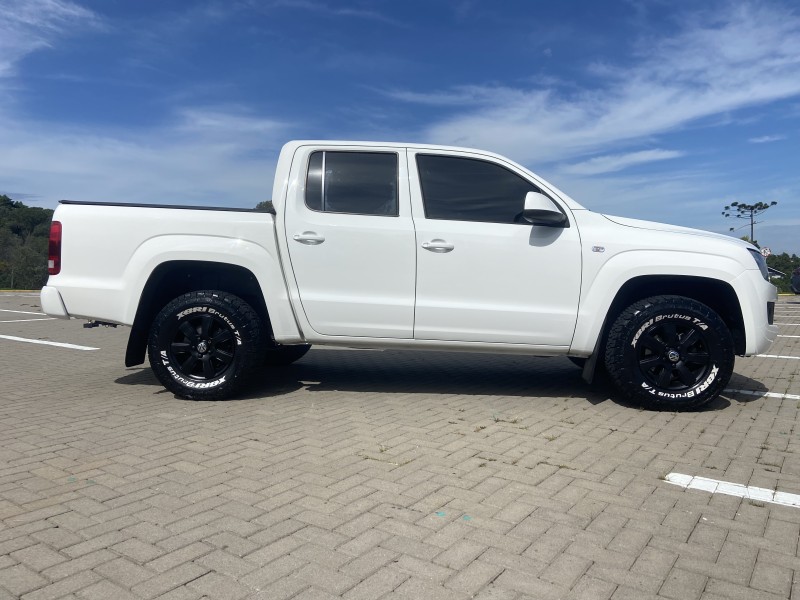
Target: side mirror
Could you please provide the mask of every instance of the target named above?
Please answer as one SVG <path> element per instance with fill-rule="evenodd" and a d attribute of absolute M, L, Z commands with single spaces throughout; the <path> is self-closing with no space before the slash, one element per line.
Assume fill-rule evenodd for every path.
<path fill-rule="evenodd" d="M 560 211 L 548 197 L 538 192 L 528 192 L 525 198 L 523 214 L 522 215 L 524 219 L 534 225 L 540 226 L 557 227 L 564 227 L 568 225 L 567 215 Z"/>

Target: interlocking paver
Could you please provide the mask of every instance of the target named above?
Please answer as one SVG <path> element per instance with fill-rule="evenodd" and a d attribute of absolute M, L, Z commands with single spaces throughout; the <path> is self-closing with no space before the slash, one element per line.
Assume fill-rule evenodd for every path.
<path fill-rule="evenodd" d="M 504 588 L 500 588 L 494 587 L 491 583 L 474 596 L 475 600 L 519 600 L 525 597 L 512 590 Z"/>
<path fill-rule="evenodd" d="M 310 588 L 309 584 L 305 581 L 292 576 L 286 576 L 260 588 L 256 588 L 254 593 L 251 596 L 253 600 L 287 600 L 295 596 L 302 591 Z"/>
<path fill-rule="evenodd" d="M 569 600 L 608 600 L 617 588 L 616 584 L 587 576 L 582 578 L 572 589 L 566 597 Z"/>
<path fill-rule="evenodd" d="M 12 553 L 10 557 L 16 561 L 26 565 L 35 571 L 41 571 L 49 567 L 68 560 L 65 556 L 43 544 L 37 544 Z"/>
<path fill-rule="evenodd" d="M 143 541 L 137 538 L 129 538 L 110 547 L 111 549 L 119 554 L 126 556 L 140 563 L 144 563 L 152 560 L 164 554 L 164 550 L 161 549 L 152 544 Z"/>
<path fill-rule="evenodd" d="M 223 551 L 216 550 L 194 560 L 194 562 L 209 568 L 209 570 L 224 574 L 237 579 L 256 569 L 257 565 L 251 562 L 245 560 Z"/>
<path fill-rule="evenodd" d="M 249 587 L 239 584 L 235 578 L 224 575 L 217 572 L 209 572 L 193 580 L 187 584 L 189 587 L 202 593 L 207 597 L 222 600 L 240 600 L 250 595 L 252 591 Z"/>
<path fill-rule="evenodd" d="M 298 570 L 295 574 L 296 577 L 307 582 L 311 585 L 329 592 L 332 594 L 341 594 L 355 586 L 359 581 L 344 573 L 315 564 L 310 564 Z"/>
<path fill-rule="evenodd" d="M 208 569 L 190 562 L 184 563 L 143 582 L 136 585 L 131 589 L 134 593 L 144 598 L 152 598 L 197 579 L 209 572 Z"/>
<path fill-rule="evenodd" d="M 690 413 L 653 413 L 615 402 L 602 384 L 589 389 L 569 361 L 514 356 L 315 349 L 293 367 L 265 371 L 264 380 L 232 402 L 186 402 L 163 392 L 147 368 L 122 368 L 126 330 L 84 330 L 75 322 L 0 323 L 4 333 L 100 346 L 102 352 L 84 353 L 0 340 L 0 369 L 8 375 L 0 408 L 0 600 L 21 595 L 26 600 L 119 597 L 195 600 L 203 597 L 359 599 L 477 598 L 481 600 L 671 598 L 788 598 L 798 590 L 800 510 L 671 486 L 662 479 L 671 470 L 800 494 L 799 402 L 787 399 L 726 394 L 707 410 Z M 730 388 L 800 394 L 799 362 L 754 358 L 738 360 Z M 35 311 L 36 297 L 0 295 L 0 308 Z M 800 341 L 780 337 L 773 349 L 776 354 L 800 355 Z M 790 297 L 780 302 L 777 312 L 800 308 Z M 783 332 L 800 336 L 798 327 Z"/>
<path fill-rule="evenodd" d="M 164 572 L 212 552 L 213 548 L 206 544 L 199 542 L 195 542 L 153 559 L 146 563 L 145 566 L 150 569 L 159 573 Z"/>
<path fill-rule="evenodd" d="M 497 565 L 489 564 L 479 560 L 475 560 L 458 570 L 450 579 L 445 582 L 445 587 L 458 591 L 473 595 L 484 589 L 500 575 L 505 569 Z"/>
<path fill-rule="evenodd" d="M 178 587 L 164 594 L 157 596 L 155 600 L 197 600 L 201 598 L 206 598 L 199 592 L 186 587 Z"/>
<path fill-rule="evenodd" d="M 756 563 L 750 583 L 750 587 L 761 590 L 788 597 L 791 591 L 794 570 L 764 561 L 760 560 Z"/>
<path fill-rule="evenodd" d="M 82 600 L 107 600 L 112 598 L 115 600 L 136 600 L 137 596 L 131 593 L 127 590 L 116 585 L 108 581 L 100 581 L 78 592 L 76 596 Z"/>
<path fill-rule="evenodd" d="M 501 575 L 495 581 L 495 585 L 509 588 L 536 598 L 542 598 L 543 600 L 560 598 L 566 594 L 567 590 L 564 588 L 530 575 L 531 574 L 513 569 L 505 569 Z"/>
<path fill-rule="evenodd" d="M 22 600 L 56 600 L 64 598 L 93 584 L 102 579 L 100 576 L 92 571 L 82 571 L 73 575 L 64 578 L 54 583 L 39 588 L 29 593 L 22 596 Z"/>
<path fill-rule="evenodd" d="M 706 576 L 676 568 L 671 570 L 666 580 L 659 591 L 660 595 L 679 600 L 691 600 L 699 598 L 704 591 L 707 581 Z"/>
<path fill-rule="evenodd" d="M 577 557 L 566 554 L 562 554 L 554 559 L 544 571 L 540 574 L 540 578 L 544 580 L 558 585 L 566 589 L 571 589 L 574 585 L 583 575 L 593 563 L 589 560 Z"/>
<path fill-rule="evenodd" d="M 332 594 L 315 588 L 307 588 L 295 596 L 295 600 L 335 600 L 342 597 L 341 596 Z"/>
<path fill-rule="evenodd" d="M 41 571 L 47 578 L 53 581 L 79 573 L 85 570 L 90 569 L 116 558 L 114 553 L 106 549 L 100 549 L 77 558 L 57 564 Z"/>
<path fill-rule="evenodd" d="M 705 590 L 709 593 L 733 600 L 777 600 L 780 598 L 786 598 L 786 596 L 774 594 L 739 585 L 725 581 L 717 580 L 712 578 L 708 580 Z"/>
<path fill-rule="evenodd" d="M 147 580 L 156 575 L 154 572 L 142 567 L 135 563 L 123 557 L 102 564 L 95 568 L 94 572 L 109 580 L 126 588 L 130 588 L 139 583 Z"/>
<path fill-rule="evenodd" d="M 0 570 L 0 585 L 15 595 L 19 596 L 43 586 L 47 584 L 47 580 L 26 566 L 27 565 L 16 565 Z"/>

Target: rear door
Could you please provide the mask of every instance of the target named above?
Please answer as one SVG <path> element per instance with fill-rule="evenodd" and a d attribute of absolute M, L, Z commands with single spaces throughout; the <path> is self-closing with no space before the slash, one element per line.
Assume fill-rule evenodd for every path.
<path fill-rule="evenodd" d="M 345 148 L 319 149 L 307 147 L 299 149 L 293 162 L 303 172 L 296 179 L 301 184 L 290 188 L 285 209 L 285 231 L 291 265 L 297 285 L 303 310 L 312 329 L 323 335 L 398 338 L 411 338 L 413 334 L 414 298 L 416 271 L 415 234 L 410 208 L 406 153 L 402 148 L 388 150 L 354 146 Z"/>

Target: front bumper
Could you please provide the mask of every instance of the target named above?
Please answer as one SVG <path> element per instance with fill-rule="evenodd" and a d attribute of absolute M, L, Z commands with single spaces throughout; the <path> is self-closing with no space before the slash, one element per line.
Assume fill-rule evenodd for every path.
<path fill-rule="evenodd" d="M 779 332 L 779 326 L 774 324 L 774 306 L 778 299 L 777 288 L 771 284 L 762 280 L 755 283 L 754 289 L 755 293 L 750 306 L 749 317 L 745 314 L 745 325 L 747 333 L 747 355 L 754 355 L 766 352 L 776 339 Z"/>

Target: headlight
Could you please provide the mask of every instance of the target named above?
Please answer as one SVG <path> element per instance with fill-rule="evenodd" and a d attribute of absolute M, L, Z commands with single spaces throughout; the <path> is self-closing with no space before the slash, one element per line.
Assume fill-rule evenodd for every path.
<path fill-rule="evenodd" d="M 767 281 L 769 281 L 769 275 L 767 267 L 766 260 L 757 249 L 749 248 L 748 249 L 755 261 L 763 277 Z"/>

